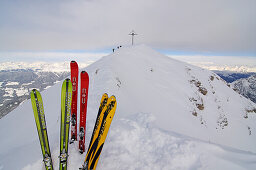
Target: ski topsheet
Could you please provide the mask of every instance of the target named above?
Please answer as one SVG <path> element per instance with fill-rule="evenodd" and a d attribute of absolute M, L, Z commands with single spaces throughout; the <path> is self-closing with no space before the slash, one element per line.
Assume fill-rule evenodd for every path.
<path fill-rule="evenodd" d="M 51 156 L 48 137 L 47 132 L 45 117 L 44 111 L 42 98 L 40 92 L 35 89 L 34 88 L 31 92 L 31 101 L 35 119 L 36 124 L 39 138 L 40 143 L 43 157 L 43 159 L 46 170 L 53 170 L 53 166 Z"/>
<path fill-rule="evenodd" d="M 78 84 L 78 74 L 79 72 L 78 65 L 75 61 L 71 61 L 70 64 L 71 73 L 72 91 L 72 97 L 71 114 L 71 139 L 70 143 L 73 143 L 73 141 L 77 140 L 77 102 Z"/>
<path fill-rule="evenodd" d="M 95 170 L 105 141 L 108 131 L 115 113 L 116 107 L 116 100 L 115 96 L 111 96 L 111 97 L 107 99 L 107 103 L 104 106 L 104 102 L 108 95 L 104 94 L 102 98 L 99 110 L 94 129 L 91 139 L 90 143 L 85 160 L 83 167 L 79 169 L 86 170 Z"/>
<path fill-rule="evenodd" d="M 62 85 L 61 96 L 61 119 L 60 138 L 60 154 L 59 159 L 60 157 L 59 168 L 61 170 L 66 170 L 67 168 L 68 149 L 69 133 L 70 120 L 71 112 L 72 93 L 72 85 L 70 79 L 65 79 Z"/>
<path fill-rule="evenodd" d="M 83 153 L 85 150 L 85 138 L 86 126 L 86 122 L 87 104 L 88 96 L 89 80 L 89 76 L 86 71 L 82 71 L 81 74 L 81 87 L 80 96 L 80 116 L 79 133 L 79 149 L 80 153 Z"/>
<path fill-rule="evenodd" d="M 98 129 L 100 122 L 100 115 L 102 111 L 105 107 L 107 103 L 108 98 L 108 94 L 106 93 L 104 93 L 101 99 L 100 105 L 97 116 L 95 123 L 94 129 L 93 130 L 89 146 L 88 150 L 91 146 L 91 143 L 97 135 L 95 135 L 96 131 L 98 132 L 99 128 Z"/>

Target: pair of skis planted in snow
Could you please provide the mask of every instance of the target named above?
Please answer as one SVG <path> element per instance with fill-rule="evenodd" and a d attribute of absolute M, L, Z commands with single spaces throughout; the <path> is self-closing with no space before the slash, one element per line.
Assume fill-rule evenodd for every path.
<path fill-rule="evenodd" d="M 66 170 L 67 168 L 68 147 L 69 131 L 70 119 L 71 111 L 72 91 L 72 87 L 71 82 L 68 78 L 63 82 L 62 86 L 61 97 L 61 121 L 60 142 L 60 157 L 59 155 L 60 161 L 60 170 Z M 40 143 L 44 162 L 46 170 L 51 170 L 54 168 L 53 167 L 49 143 L 47 132 L 45 116 L 44 111 L 42 98 L 40 92 L 35 89 L 33 89 L 31 93 L 31 101 L 33 110 L 39 138 Z"/>
<path fill-rule="evenodd" d="M 83 71 L 81 73 L 81 87 L 80 96 L 80 115 L 79 134 L 79 150 L 82 154 L 85 150 L 85 139 L 86 123 L 87 103 L 88 98 L 89 78 L 87 72 Z M 78 76 L 79 70 L 78 65 L 75 61 L 71 61 L 70 65 L 71 71 L 72 91 L 72 96 L 71 115 L 71 139 L 70 143 L 72 143 L 77 140 L 77 103 L 78 83 Z"/>
<path fill-rule="evenodd" d="M 102 97 L 100 104 L 100 105 L 93 132 L 91 138 L 88 150 L 86 156 L 85 161 L 82 168 L 79 169 L 83 170 L 95 170 L 105 141 L 111 123 L 116 109 L 116 100 L 115 96 L 112 96 L 108 98 L 108 96 L 105 92 Z"/>

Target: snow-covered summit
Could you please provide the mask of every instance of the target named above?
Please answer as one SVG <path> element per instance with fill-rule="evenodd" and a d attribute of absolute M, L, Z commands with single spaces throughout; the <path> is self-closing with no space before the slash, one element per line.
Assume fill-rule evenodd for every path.
<path fill-rule="evenodd" d="M 119 104 L 117 110 L 118 116 L 123 117 L 129 116 L 141 112 L 149 114 L 154 118 L 153 123 L 162 129 L 179 133 L 211 142 L 225 145 L 244 150 L 256 152 L 256 146 L 254 142 L 256 135 L 256 131 L 254 123 L 256 119 L 256 113 L 250 112 L 256 108 L 255 104 L 234 92 L 222 79 L 213 72 L 178 61 L 167 57 L 159 53 L 144 45 L 121 49 L 113 54 L 105 57 L 101 60 L 88 67 L 89 72 L 94 73 L 94 79 L 99 82 L 103 76 L 106 80 L 104 84 L 106 89 L 105 91 L 110 91 L 117 96 Z M 95 88 L 101 84 L 94 84 Z"/>
<path fill-rule="evenodd" d="M 117 49 L 113 54 L 106 56 L 85 68 L 90 77 L 86 137 L 86 147 L 88 145 L 94 124 L 101 96 L 105 92 L 111 95 L 115 95 L 117 99 L 117 109 L 99 161 L 98 169 L 252 169 L 256 167 L 256 147 L 255 143 L 256 139 L 256 105 L 252 102 L 233 91 L 222 79 L 213 72 L 172 59 L 159 53 L 144 45 Z M 38 169 L 43 167 L 42 158 L 30 101 L 28 101 L 0 120 L 0 169 Z M 55 168 L 58 168 L 59 141 L 60 97 L 61 82 L 42 92 L 44 104 L 50 144 Z M 68 169 L 78 169 L 86 156 L 78 153 L 77 143 L 70 145 Z"/>

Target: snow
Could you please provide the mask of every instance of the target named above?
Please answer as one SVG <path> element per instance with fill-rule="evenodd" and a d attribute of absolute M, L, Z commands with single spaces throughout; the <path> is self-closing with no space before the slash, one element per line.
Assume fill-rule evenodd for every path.
<path fill-rule="evenodd" d="M 7 82 L 6 86 L 19 85 L 19 82 Z"/>
<path fill-rule="evenodd" d="M 17 96 L 22 96 L 28 93 L 28 90 L 23 87 L 19 88 L 12 88 L 6 87 L 5 90 L 6 94 L 2 95 L 5 97 L 13 97 L 14 95 L 14 93 L 15 91 Z"/>
<path fill-rule="evenodd" d="M 13 97 L 14 89 L 12 88 L 7 87 L 6 89 L 5 87 L 5 92 L 7 93 L 2 96 L 6 97 Z"/>
<path fill-rule="evenodd" d="M 29 93 L 28 89 L 24 88 L 17 88 L 19 89 L 15 89 L 17 96 L 23 96 L 21 95 L 29 94 Z"/>
<path fill-rule="evenodd" d="M 236 93 L 218 76 L 213 72 L 179 61 L 172 59 L 157 52 L 144 45 L 122 48 L 81 70 L 86 70 L 90 77 L 86 137 L 86 149 L 88 146 L 95 121 L 99 104 L 102 94 L 106 92 L 110 95 L 115 95 L 117 99 L 117 109 L 107 136 L 97 168 L 106 170 L 111 169 L 189 169 L 256 169 L 256 163 L 256 124 L 256 113 L 246 111 L 256 108 L 254 103 Z M 7 169 L 11 170 L 20 169 L 26 170 L 43 169 L 42 157 L 30 101 L 29 100 L 0 120 L 0 169 Z M 58 166 L 59 144 L 60 97 L 61 81 L 53 86 L 42 92 L 49 138 L 55 170 Z M 69 154 L 68 169 L 77 169 L 81 166 L 85 157 L 85 153 L 81 156 L 78 152 L 77 142 L 69 146 Z M 243 117 L 248 114 L 248 118 Z"/>
<path fill-rule="evenodd" d="M 45 87 L 45 89 L 47 89 L 51 87 L 52 86 L 49 86 Z"/>
<path fill-rule="evenodd" d="M 32 84 L 36 81 L 32 81 L 29 83 L 23 83 L 22 86 L 27 86 Z"/>

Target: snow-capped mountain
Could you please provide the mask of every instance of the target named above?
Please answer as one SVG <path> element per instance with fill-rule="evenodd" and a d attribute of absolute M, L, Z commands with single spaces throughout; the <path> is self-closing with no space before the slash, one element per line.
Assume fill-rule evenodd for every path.
<path fill-rule="evenodd" d="M 231 85 L 234 89 L 236 91 L 240 94 L 248 98 L 254 102 L 255 104 L 256 102 L 256 74 L 254 74 L 247 78 L 237 80 L 231 83 Z"/>
<path fill-rule="evenodd" d="M 85 68 L 90 77 L 86 137 L 86 148 L 88 146 L 95 121 L 100 100 L 103 93 L 117 96 L 117 110 L 104 145 L 97 169 L 181 169 L 256 169 L 256 147 L 256 104 L 235 92 L 226 82 L 213 72 L 172 59 L 157 52 L 144 45 L 118 49 L 112 54 L 101 59 Z M 20 169 L 29 170 L 43 168 L 42 158 L 30 101 L 29 100 L 0 120 L 0 169 Z M 42 92 L 50 144 L 53 159 L 54 167 L 58 169 L 60 112 L 60 100 L 61 82 Z M 77 142 L 69 146 L 69 152 L 68 169 L 78 169 L 82 164 L 86 154 L 79 155 Z"/>
<path fill-rule="evenodd" d="M 52 63 L 40 62 L 35 62 L 31 63 L 25 62 L 5 62 L 0 64 L 0 118 L 1 118 L 17 107 L 21 103 L 25 100 L 29 98 L 29 93 L 34 87 L 41 91 L 46 89 L 52 86 L 56 83 L 62 80 L 69 75 L 70 68 L 69 67 L 69 62 Z M 89 62 L 80 63 L 80 67 L 85 67 L 91 63 L 91 61 L 87 61 Z"/>
<path fill-rule="evenodd" d="M 256 58 L 254 57 L 246 56 L 240 57 L 242 56 L 219 56 L 207 55 L 209 56 L 201 55 L 193 55 L 189 56 L 185 55 L 168 55 L 172 58 L 189 63 L 190 64 L 206 69 L 214 71 L 217 70 L 221 72 L 232 73 L 244 73 L 246 74 L 252 72 L 256 72 Z"/>
<path fill-rule="evenodd" d="M 28 69 L 18 69 L 14 70 L 8 70 L 0 71 L 0 118 L 1 118 L 17 107 L 17 106 L 25 100 L 29 98 L 29 92 L 34 88 L 36 88 L 41 91 L 46 89 L 52 86 L 56 83 L 62 80 L 69 75 L 69 72 L 48 72 L 36 71 Z"/>
<path fill-rule="evenodd" d="M 6 62 L 0 63 L 0 71 L 4 71 L 19 70 L 31 70 L 39 72 L 56 72 L 54 73 L 62 72 L 66 72 L 70 71 L 69 64 L 70 63 L 66 61 L 66 62 L 53 63 L 49 62 L 31 62 L 33 63 L 25 62 Z M 81 68 L 82 67 L 85 67 L 92 63 L 94 61 L 90 61 L 90 60 L 86 62 L 84 62 L 79 64 Z"/>
<path fill-rule="evenodd" d="M 225 71 L 213 70 L 213 72 L 214 72 L 218 75 L 228 83 L 231 83 L 239 79 L 242 79 L 247 78 L 255 74 L 256 74 L 256 73 L 252 72 L 237 72 Z"/>

